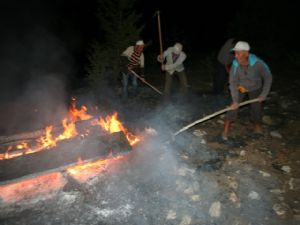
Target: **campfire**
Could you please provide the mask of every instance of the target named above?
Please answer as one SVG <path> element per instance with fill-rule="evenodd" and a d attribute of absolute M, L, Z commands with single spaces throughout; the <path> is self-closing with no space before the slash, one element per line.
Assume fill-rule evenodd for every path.
<path fill-rule="evenodd" d="M 64 140 L 74 138 L 78 136 L 84 138 L 89 135 L 90 131 L 90 127 L 86 128 L 79 133 L 76 127 L 76 122 L 88 120 L 91 127 L 92 126 L 99 126 L 105 131 L 111 134 L 118 132 L 123 132 L 127 139 L 130 145 L 132 146 L 138 142 L 139 138 L 128 131 L 118 119 L 118 115 L 116 111 L 112 116 L 109 115 L 104 118 L 100 117 L 97 119 L 93 119 L 93 116 L 87 113 L 87 107 L 83 105 L 79 110 L 76 108 L 75 99 L 73 99 L 71 106 L 69 110 L 69 115 L 61 121 L 62 126 L 61 127 L 54 128 L 53 124 L 48 126 L 42 131 L 44 131 L 42 135 L 34 140 L 35 141 L 29 140 L 17 140 L 18 143 L 14 145 L 9 145 L 5 144 L 1 147 L 0 160 L 5 160 L 24 155 L 29 154 L 56 147 L 58 143 Z M 23 136 L 21 137 L 31 139 L 30 133 L 28 136 L 29 137 Z M 63 132 L 58 133 L 61 128 L 63 128 Z M 18 139 L 17 137 L 14 139 Z"/>
<path fill-rule="evenodd" d="M 116 112 L 105 117 L 96 117 L 89 114 L 86 106 L 76 107 L 76 99 L 73 98 L 68 112 L 68 116 L 62 119 L 61 124 L 57 126 L 50 125 L 39 131 L 31 132 L 5 137 L 0 137 L 0 165 L 1 169 L 0 176 L 0 183 L 11 183 L 10 181 L 18 180 L 20 185 L 37 182 L 37 180 L 30 182 L 28 176 L 32 177 L 32 174 L 39 176 L 39 180 L 43 180 L 43 176 L 47 181 L 51 175 L 43 175 L 50 171 L 66 173 L 81 182 L 85 182 L 90 177 L 102 171 L 105 166 L 117 160 L 122 159 L 122 155 L 132 150 L 132 147 L 140 141 L 140 138 L 131 133 L 127 129 L 118 118 L 118 113 Z M 16 184 L 0 187 L 3 193 L 12 191 L 19 188 Z M 63 180 L 62 176 L 55 175 L 56 181 L 58 176 Z M 65 182 L 60 180 L 58 186 Z"/>

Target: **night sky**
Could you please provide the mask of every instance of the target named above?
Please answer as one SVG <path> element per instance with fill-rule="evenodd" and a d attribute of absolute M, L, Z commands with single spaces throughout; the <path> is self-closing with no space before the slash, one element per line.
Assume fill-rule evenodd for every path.
<path fill-rule="evenodd" d="M 87 1 L 79 0 L 63 0 L 41 1 L 37 0 L 21 1 L 13 0 L 11 1 L 1 1 L 0 5 L 1 9 L 1 27 L 2 33 L 1 42 L 13 39 L 19 40 L 28 34 L 32 33 L 37 29 L 44 29 L 55 36 L 63 42 L 73 53 L 80 52 L 93 40 L 99 38 L 99 34 L 97 28 L 98 24 L 97 13 L 97 0 L 91 0 Z M 165 45 L 168 45 L 168 39 L 173 39 L 177 32 L 179 39 L 182 35 L 191 47 L 198 49 L 205 48 L 206 51 L 210 48 L 218 48 L 227 37 L 228 24 L 233 17 L 241 1 L 231 1 L 231 4 L 219 2 L 209 1 L 202 5 L 197 6 L 195 1 L 186 1 L 179 3 L 168 1 L 153 0 L 149 1 L 137 1 L 137 12 L 143 15 L 141 22 L 145 24 L 145 28 L 141 36 L 147 40 L 157 41 L 157 17 L 153 16 L 156 11 L 160 9 L 162 29 Z"/>
<path fill-rule="evenodd" d="M 20 83 L 32 76 L 27 74 L 41 73 L 50 69 L 66 74 L 72 74 L 74 80 L 84 72 L 84 67 L 87 63 L 86 56 L 88 48 L 93 41 L 101 39 L 98 27 L 97 10 L 98 4 L 96 0 L 85 1 L 81 0 L 55 0 L 47 1 L 33 0 L 23 1 L 12 0 L 0 2 L 0 22 L 1 35 L 0 42 L 0 58 L 1 84 L 7 86 L 11 84 Z M 190 53 L 208 54 L 219 49 L 224 42 L 238 29 L 232 26 L 232 20 L 239 21 L 238 16 L 243 17 L 243 12 L 249 12 L 253 19 L 255 29 L 251 28 L 245 32 L 236 33 L 236 38 L 249 40 L 252 45 L 264 46 L 271 42 L 277 43 L 278 48 L 290 45 L 294 42 L 293 48 L 299 50 L 297 25 L 299 16 L 294 1 L 284 1 L 276 3 L 266 1 L 262 4 L 257 0 L 249 1 L 245 0 L 237 1 L 209 1 L 205 2 L 188 0 L 178 3 L 174 1 L 144 0 L 137 3 L 136 10 L 143 15 L 141 22 L 146 25 L 141 37 L 147 42 L 152 41 L 149 51 L 159 52 L 157 24 L 157 17 L 152 17 L 156 10 L 160 10 L 164 49 L 178 41 L 184 43 L 185 49 Z M 247 9 L 242 7 L 247 3 Z"/>

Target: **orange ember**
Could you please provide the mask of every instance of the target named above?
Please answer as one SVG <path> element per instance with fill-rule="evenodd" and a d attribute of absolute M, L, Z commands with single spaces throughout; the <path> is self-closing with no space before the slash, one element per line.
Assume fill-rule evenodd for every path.
<path fill-rule="evenodd" d="M 21 199 L 34 197 L 38 195 L 44 196 L 46 192 L 47 193 L 61 189 L 67 182 L 67 181 L 60 172 L 52 173 L 33 178 L 29 178 L 29 179 L 15 183 L 2 185 L 0 187 L 0 200 L 8 203 L 12 203 L 21 200 Z"/>
<path fill-rule="evenodd" d="M 123 156 L 119 156 L 117 157 L 106 159 L 101 159 L 93 162 L 89 162 L 81 163 L 75 166 L 69 167 L 67 170 L 68 173 L 76 180 L 81 183 L 85 182 L 89 179 L 96 176 L 101 173 L 110 165 L 115 162 L 120 160 L 124 158 Z"/>

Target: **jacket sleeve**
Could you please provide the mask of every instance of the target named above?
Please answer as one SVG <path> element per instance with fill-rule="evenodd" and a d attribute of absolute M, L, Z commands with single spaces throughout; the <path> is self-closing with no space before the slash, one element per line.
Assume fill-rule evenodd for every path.
<path fill-rule="evenodd" d="M 265 98 L 266 98 L 271 88 L 272 80 L 272 74 L 270 70 L 266 64 L 264 63 L 262 63 L 260 68 L 260 72 L 263 78 L 263 82 L 264 82 L 262 90 L 262 93 L 259 95 L 261 96 Z"/>

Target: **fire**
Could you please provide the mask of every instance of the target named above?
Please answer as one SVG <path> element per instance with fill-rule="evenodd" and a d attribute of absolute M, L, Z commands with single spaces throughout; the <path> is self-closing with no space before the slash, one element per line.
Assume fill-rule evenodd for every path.
<path fill-rule="evenodd" d="M 44 148 L 48 148 L 55 147 L 56 145 L 56 141 L 53 139 L 52 134 L 53 126 L 47 126 L 45 129 L 45 136 L 40 137 L 38 140 L 38 141 Z"/>
<path fill-rule="evenodd" d="M 62 126 L 64 129 L 62 133 L 54 135 L 54 128 L 52 125 L 45 127 L 45 133 L 42 137 L 37 138 L 34 145 L 30 146 L 29 142 L 23 142 L 15 146 L 8 146 L 4 154 L 0 154 L 0 160 L 8 159 L 26 154 L 31 154 L 40 151 L 44 149 L 49 149 L 57 146 L 57 142 L 68 139 L 73 138 L 79 135 L 83 138 L 89 134 L 89 131 L 85 131 L 85 133 L 78 133 L 75 122 L 78 120 L 87 120 L 92 118 L 92 116 L 88 114 L 86 106 L 81 106 L 80 111 L 76 107 L 76 99 L 72 98 L 71 105 L 69 109 L 69 117 L 62 120 Z M 99 125 L 105 130 L 110 133 L 123 132 L 127 139 L 130 145 L 133 146 L 141 140 L 139 138 L 128 131 L 118 119 L 118 115 L 116 111 L 112 116 L 106 116 L 104 120 L 101 116 L 95 123 L 95 120 L 91 122 L 91 125 Z"/>
<path fill-rule="evenodd" d="M 46 149 L 50 149 L 56 147 L 60 141 L 73 138 L 77 136 L 83 138 L 89 135 L 90 130 L 81 131 L 80 126 L 77 131 L 75 122 L 79 120 L 88 120 L 93 117 L 87 113 L 87 109 L 85 106 L 81 106 L 80 110 L 77 109 L 75 103 L 75 99 L 73 99 L 72 103 L 69 109 L 69 116 L 61 121 L 62 127 L 55 127 L 52 125 L 47 126 L 44 130 L 44 134 L 35 140 L 31 140 L 27 142 L 22 142 L 14 146 L 6 146 L 4 150 L 0 155 L 0 160 L 10 159 L 16 157 L 37 152 Z M 61 172 L 54 173 L 35 177 L 35 178 L 4 186 L 0 186 L 0 199 L 10 202 L 24 198 L 28 198 L 39 194 L 43 194 L 49 191 L 57 190 L 63 187 L 67 182 L 64 176 Z M 114 157 L 111 155 L 105 159 L 91 160 L 87 160 L 83 161 L 79 156 L 76 166 L 69 166 L 64 171 L 67 173 L 79 182 L 85 182 L 91 178 L 100 174 L 115 162 L 124 159 L 124 156 L 120 156 Z M 113 115 L 109 115 L 104 118 L 95 119 L 86 123 L 91 126 L 100 125 L 101 128 L 109 133 L 123 132 L 131 146 L 133 146 L 141 140 L 136 136 L 129 132 L 125 127 L 118 119 L 118 115 L 116 111 Z M 97 130 L 95 126 L 91 131 Z"/>
<path fill-rule="evenodd" d="M 106 116 L 105 121 L 101 116 L 99 119 L 99 124 L 102 128 L 110 133 L 113 133 L 122 131 L 125 135 L 127 139 L 131 146 L 132 146 L 139 142 L 140 141 L 139 138 L 134 135 L 127 130 L 117 118 L 118 116 L 117 112 L 116 112 L 111 116 Z"/>
<path fill-rule="evenodd" d="M 68 123 L 66 118 L 62 122 L 63 128 L 64 126 L 64 130 L 63 134 L 59 135 L 56 139 L 58 141 L 71 138 L 77 136 L 77 134 L 78 134 L 76 130 L 75 123 L 73 122 Z"/>
<path fill-rule="evenodd" d="M 42 148 L 46 148 L 48 149 L 56 146 L 58 141 L 63 141 L 61 140 L 69 139 L 74 137 L 78 135 L 75 125 L 74 121 L 73 123 L 72 121 L 68 123 L 67 119 L 63 119 L 62 124 L 62 125 L 64 128 L 64 132 L 55 138 L 54 139 L 52 134 L 53 128 L 53 126 L 50 126 L 46 127 L 45 132 L 45 136 L 40 137 L 37 141 L 40 143 Z"/>
<path fill-rule="evenodd" d="M 81 183 L 85 182 L 89 179 L 96 176 L 101 173 L 109 166 L 115 162 L 119 161 L 125 158 L 123 157 L 125 156 L 119 156 L 117 157 L 105 159 L 101 159 L 96 161 L 90 162 L 82 162 L 82 161 L 77 165 L 67 168 L 67 172 L 76 180 Z"/>
<path fill-rule="evenodd" d="M 87 120 L 92 118 L 94 116 L 87 114 L 87 107 L 83 105 L 79 111 L 76 107 L 76 98 L 72 97 L 71 100 L 71 102 L 69 110 L 69 115 L 70 119 L 74 122 L 78 120 Z"/>

